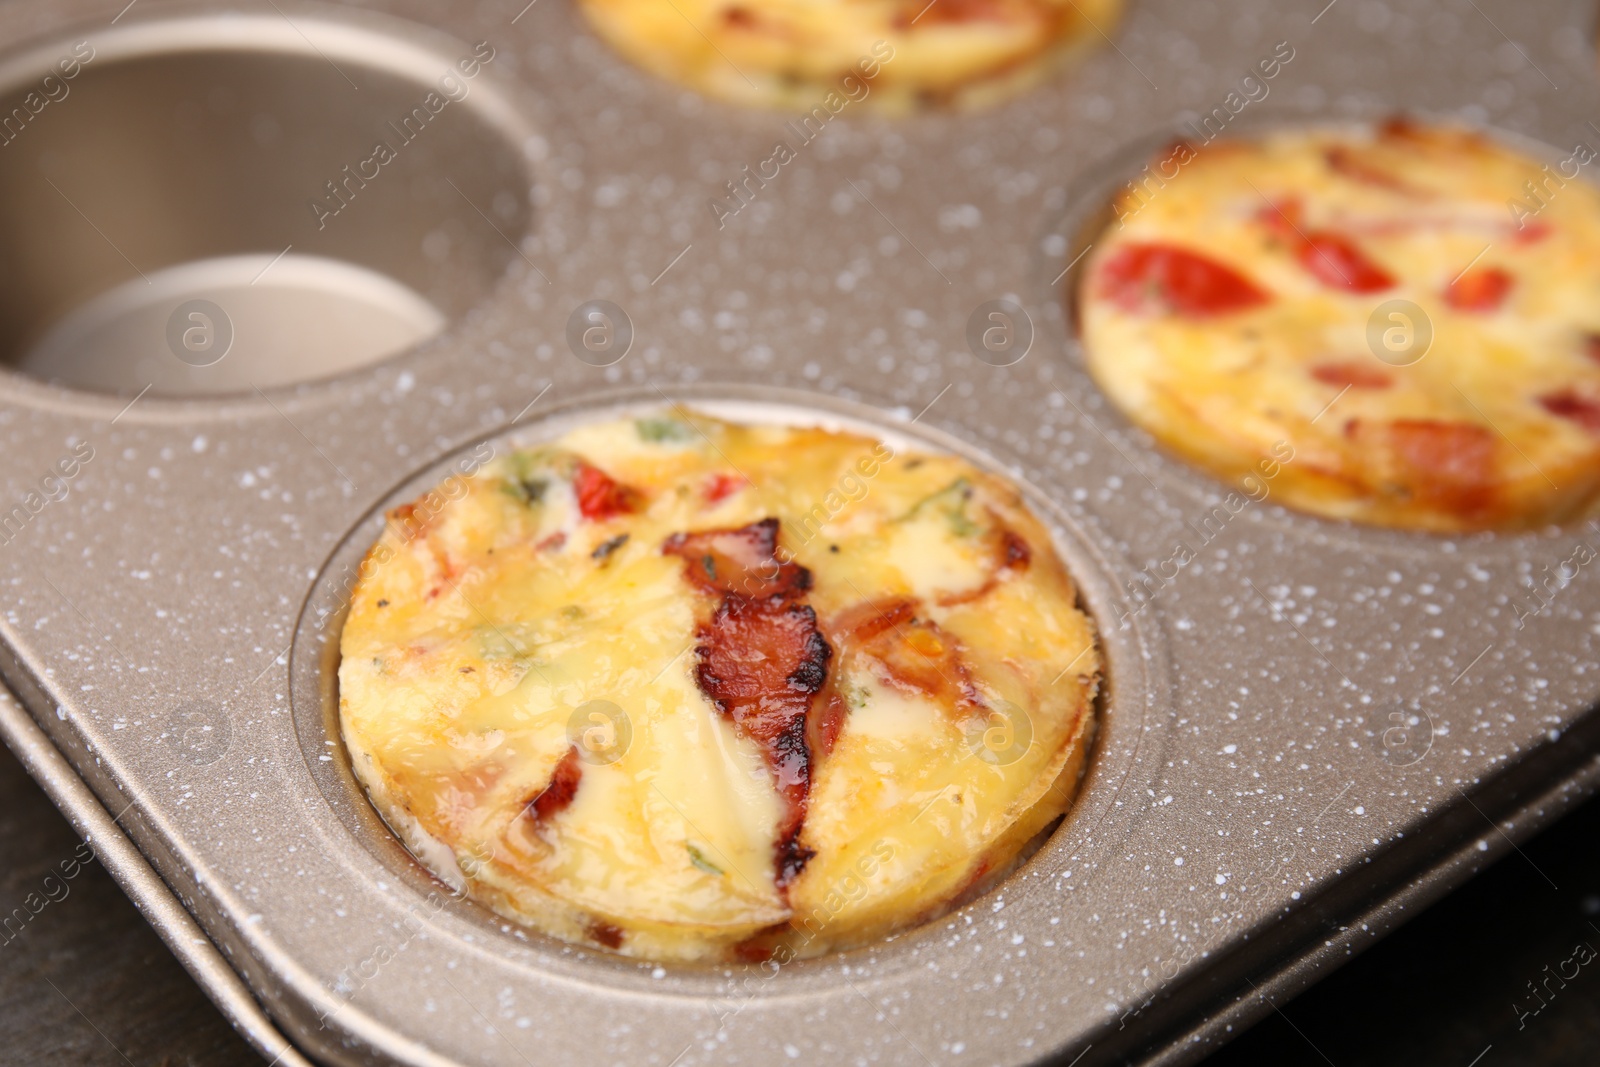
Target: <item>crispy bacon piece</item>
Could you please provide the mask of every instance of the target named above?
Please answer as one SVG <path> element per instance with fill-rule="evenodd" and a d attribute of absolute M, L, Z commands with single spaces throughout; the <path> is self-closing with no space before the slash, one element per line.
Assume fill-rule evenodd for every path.
<path fill-rule="evenodd" d="M 826 631 L 843 656 L 858 650 L 880 662 L 893 685 L 931 697 L 958 719 L 975 712 L 989 712 L 972 680 L 956 640 L 931 621 L 916 618 L 922 602 L 913 598 L 891 598 L 854 604 L 828 620 Z"/>
<path fill-rule="evenodd" d="M 1475 424 L 1427 419 L 1401 419 L 1388 422 L 1353 421 L 1346 431 L 1360 440 L 1375 435 L 1393 456 L 1403 487 L 1416 498 L 1471 520 L 1488 518 L 1494 504 L 1497 443 L 1492 430 Z"/>
<path fill-rule="evenodd" d="M 1340 361 L 1342 362 L 1317 364 L 1311 368 L 1310 376 L 1321 383 L 1340 388 L 1348 387 L 1373 390 L 1389 388 L 1392 384 L 1392 377 L 1386 372 L 1357 361 Z"/>
<path fill-rule="evenodd" d="M 1593 362 L 1600 363 L 1600 334 L 1590 333 L 1585 336 L 1583 340 L 1585 355 Z"/>
<path fill-rule="evenodd" d="M 785 803 L 775 853 L 777 885 L 782 889 L 794 881 L 814 853 L 798 843 L 808 804 L 812 756 L 808 738 L 808 717 L 817 694 L 825 687 L 832 649 L 818 627 L 814 609 L 799 602 L 811 585 L 810 572 L 792 561 L 781 563 L 776 558 L 779 520 L 770 518 L 746 527 L 675 534 L 664 543 L 663 553 L 684 557 L 686 577 L 697 589 L 723 598 L 699 632 L 696 684 L 720 712 L 729 717 L 738 733 L 759 745 Z"/>
<path fill-rule="evenodd" d="M 637 491 L 622 485 L 601 470 L 585 462 L 579 461 L 573 476 L 573 484 L 580 511 L 584 518 L 601 522 L 616 515 L 633 511 L 638 499 Z"/>
<path fill-rule="evenodd" d="M 1385 140 L 1402 140 L 1423 143 L 1428 141 L 1430 132 L 1429 128 L 1419 124 L 1406 115 L 1398 114 L 1385 120 L 1379 127 L 1379 135 Z"/>
<path fill-rule="evenodd" d="M 815 710 L 808 721 L 808 745 L 813 757 L 824 757 L 831 753 L 849 713 L 848 705 L 837 691 L 829 690 L 819 709 Z"/>
<path fill-rule="evenodd" d="M 971 602 L 984 596 L 997 587 L 1005 572 L 1026 570 L 1031 562 L 1031 549 L 1024 538 L 1003 526 L 990 533 L 989 538 L 994 552 L 994 568 L 983 583 L 976 587 L 962 592 L 941 594 L 937 599 L 937 604 L 948 607 Z M 998 522 L 991 510 L 990 517 Z"/>
<path fill-rule="evenodd" d="M 1572 389 L 1567 388 L 1558 392 L 1544 395 L 1538 398 L 1540 405 L 1547 411 L 1554 415 L 1571 420 L 1590 432 L 1600 433 L 1600 403 L 1593 398 L 1581 396 Z"/>
<path fill-rule="evenodd" d="M 1025 570 L 1031 561 L 1031 550 L 1025 539 L 1007 528 L 1000 533 L 1001 548 L 1000 555 L 1002 568 Z"/>
<path fill-rule="evenodd" d="M 1469 270 L 1452 282 L 1445 290 L 1444 297 L 1449 305 L 1459 310 L 1479 312 L 1493 312 L 1501 306 L 1514 284 L 1514 278 L 1510 273 L 1499 267 L 1482 267 Z"/>
<path fill-rule="evenodd" d="M 1390 434 L 1397 453 L 1408 466 L 1420 473 L 1454 483 L 1477 483 L 1485 480 L 1491 468 L 1495 442 L 1490 429 L 1472 424 L 1423 419 L 1401 419 L 1390 423 Z"/>
<path fill-rule="evenodd" d="M 596 920 L 590 923 L 588 932 L 593 940 L 605 947 L 614 950 L 620 947 L 624 939 L 624 931 L 618 926 L 600 920 Z"/>
<path fill-rule="evenodd" d="M 1329 287 L 1360 293 L 1378 292 L 1392 287 L 1396 284 L 1393 276 L 1369 259 L 1354 242 L 1340 234 L 1329 230 L 1306 231 L 1298 244 L 1296 255 L 1302 267 Z"/>
<path fill-rule="evenodd" d="M 577 746 L 571 746 L 554 768 L 551 780 L 546 788 L 526 802 L 525 812 L 536 821 L 549 819 L 570 805 L 580 784 L 582 772 Z"/>
<path fill-rule="evenodd" d="M 690 581 L 703 592 L 720 593 L 754 599 L 802 594 L 810 589 L 811 573 L 792 561 L 780 563 L 776 557 L 779 520 L 771 517 L 739 529 L 721 529 L 673 534 L 663 545 L 664 554 L 680 556 L 691 563 L 686 572 Z"/>
<path fill-rule="evenodd" d="M 1019 10 L 1013 5 L 1008 5 L 997 0 L 942 0 L 930 5 L 921 0 L 909 0 L 904 9 L 895 16 L 894 27 L 903 31 L 913 25 L 958 24 L 985 21 L 1005 24 L 1018 22 Z"/>
<path fill-rule="evenodd" d="M 931 620 L 915 619 L 908 623 L 880 632 L 871 640 L 862 644 L 863 649 L 883 665 L 892 683 L 903 689 L 927 695 L 960 719 L 987 709 L 973 682 L 956 641 Z"/>
<path fill-rule="evenodd" d="M 845 609 L 830 620 L 828 630 L 839 641 L 867 642 L 886 630 L 901 626 L 913 619 L 919 602 L 912 598 L 890 598 L 877 601 L 863 601 Z"/>
<path fill-rule="evenodd" d="M 1101 296 L 1128 311 L 1176 315 L 1199 318 L 1245 311 L 1268 303 L 1272 296 L 1240 272 L 1203 254 L 1172 245 L 1139 242 L 1118 248 L 1099 269 L 1098 288 Z"/>
<path fill-rule="evenodd" d="M 807 743 L 807 717 L 814 697 L 823 687 L 832 650 L 818 629 L 813 608 L 788 602 L 782 595 L 759 601 L 729 594 L 700 632 L 696 683 L 720 711 L 731 719 L 737 732 L 758 744 L 784 798 L 785 812 L 779 827 L 777 848 L 778 886 L 787 886 L 800 872 L 812 853 L 797 842 L 808 803 L 811 755 Z"/>
<path fill-rule="evenodd" d="M 1336 145 L 1325 150 L 1324 158 L 1331 170 L 1352 180 L 1410 197 L 1423 197 L 1429 195 L 1363 158 L 1361 152 L 1348 146 Z"/>

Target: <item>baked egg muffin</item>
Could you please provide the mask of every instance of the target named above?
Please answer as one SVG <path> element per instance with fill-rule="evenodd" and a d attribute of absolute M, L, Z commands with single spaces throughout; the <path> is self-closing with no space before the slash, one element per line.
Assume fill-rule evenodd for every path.
<path fill-rule="evenodd" d="M 385 819 L 435 874 L 506 917 L 559 938 L 660 961 L 788 959 L 863 944 L 945 913 L 1004 876 L 1073 800 L 1092 736 L 1100 662 L 1094 632 L 1049 533 L 1010 484 L 951 455 L 908 451 L 852 432 L 778 425 L 741 425 L 679 410 L 580 426 L 553 444 L 503 453 L 387 514 L 386 528 L 363 562 L 340 639 L 339 718 L 354 772 Z"/>
<path fill-rule="evenodd" d="M 1114 404 L 1168 448 L 1226 481 L 1262 487 L 1286 505 L 1326 517 L 1435 532 L 1529 529 L 1593 514 L 1600 494 L 1600 194 L 1577 173 L 1596 153 L 1581 143 L 1566 160 L 1545 165 L 1471 130 L 1397 120 L 1380 125 L 1287 130 L 1252 139 L 1181 142 L 1162 151 L 1112 205 L 1116 220 L 1096 239 L 1078 283 L 1076 309 L 1089 370 Z"/>
<path fill-rule="evenodd" d="M 579 5 L 598 34 L 631 61 L 659 76 L 712 97 L 734 103 L 818 113 L 819 124 L 850 105 L 895 113 L 930 105 L 963 109 L 987 105 L 1036 83 L 1064 59 L 1111 31 L 1123 0 L 670 0 L 580 0 Z"/>

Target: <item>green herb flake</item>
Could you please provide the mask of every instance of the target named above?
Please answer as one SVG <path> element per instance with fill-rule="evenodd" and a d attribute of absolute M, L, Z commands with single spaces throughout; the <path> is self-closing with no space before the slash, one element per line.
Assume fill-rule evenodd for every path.
<path fill-rule="evenodd" d="M 720 868 L 709 861 L 697 847 L 691 843 L 685 842 L 685 847 L 688 853 L 690 860 L 694 867 L 708 874 L 722 876 L 726 873 Z"/>
<path fill-rule="evenodd" d="M 927 508 L 935 508 L 945 516 L 953 533 L 961 537 L 969 537 L 980 532 L 981 528 L 966 515 L 966 506 L 973 493 L 973 486 L 966 477 L 961 476 L 942 488 L 919 501 L 895 522 L 903 522 L 915 519 Z"/>
<path fill-rule="evenodd" d="M 691 426 L 681 420 L 669 418 L 650 418 L 635 420 L 635 428 L 641 440 L 653 443 L 682 443 L 693 440 L 694 432 Z"/>
<path fill-rule="evenodd" d="M 622 533 L 604 542 L 593 550 L 591 557 L 603 564 L 610 556 L 614 552 L 625 544 L 630 537 L 630 533 Z"/>

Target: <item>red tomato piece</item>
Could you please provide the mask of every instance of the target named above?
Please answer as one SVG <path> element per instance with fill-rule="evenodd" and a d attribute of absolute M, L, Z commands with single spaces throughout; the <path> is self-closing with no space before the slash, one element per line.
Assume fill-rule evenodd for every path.
<path fill-rule="evenodd" d="M 1329 230 L 1314 230 L 1305 234 L 1297 253 L 1299 261 L 1306 270 L 1329 287 L 1360 293 L 1378 292 L 1395 286 L 1395 278 L 1373 262 L 1348 238 Z"/>
<path fill-rule="evenodd" d="M 1304 208 L 1302 199 L 1297 196 L 1288 196 L 1273 203 L 1259 212 L 1257 217 L 1259 222 L 1278 237 L 1292 244 L 1302 243 L 1302 231 L 1304 227 Z"/>
<path fill-rule="evenodd" d="M 1569 388 L 1555 393 L 1545 395 L 1538 398 L 1539 403 L 1551 414 L 1571 420 L 1591 432 L 1600 433 L 1600 402 L 1580 395 Z"/>
<path fill-rule="evenodd" d="M 1469 269 L 1447 287 L 1444 294 L 1446 302 L 1458 310 L 1482 312 L 1491 312 L 1500 308 L 1514 283 L 1514 278 L 1509 272 L 1497 267 Z"/>
<path fill-rule="evenodd" d="M 1392 377 L 1384 371 L 1356 361 L 1318 364 L 1312 367 L 1310 373 L 1315 380 L 1331 386 L 1374 390 L 1387 388 L 1392 385 Z"/>
<path fill-rule="evenodd" d="M 1130 244 L 1117 249 L 1100 269 L 1099 284 L 1100 295 L 1128 311 L 1151 311 L 1191 317 L 1205 317 L 1243 311 L 1268 303 L 1272 297 L 1247 277 L 1228 266 L 1197 252 L 1165 244 Z"/>
<path fill-rule="evenodd" d="M 573 483 L 581 514 L 587 519 L 599 521 L 633 510 L 635 492 L 618 483 L 602 471 L 586 463 L 579 462 L 573 478 Z"/>
<path fill-rule="evenodd" d="M 1518 228 L 1512 231 L 1512 239 L 1514 243 L 1521 245 L 1528 245 L 1535 244 L 1547 238 L 1553 231 L 1553 227 L 1546 223 L 1537 221 L 1525 223 Z"/>
<path fill-rule="evenodd" d="M 717 503 L 741 489 L 748 484 L 741 475 L 718 472 L 709 479 L 705 494 L 707 501 L 711 503 Z"/>

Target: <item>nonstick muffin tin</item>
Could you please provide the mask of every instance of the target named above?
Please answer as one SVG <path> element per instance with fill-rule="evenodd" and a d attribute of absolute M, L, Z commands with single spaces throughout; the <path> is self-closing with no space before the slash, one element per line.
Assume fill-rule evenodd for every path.
<path fill-rule="evenodd" d="M 253 1006 L 208 945 L 180 955 L 271 1059 L 287 1034 L 308 1056 L 333 1063 L 1077 1062 L 1191 1062 L 1499 855 L 1595 786 L 1600 598 L 1583 559 L 1597 529 L 1448 539 L 1324 523 L 1259 502 L 1216 520 L 1227 488 L 1166 457 L 1110 408 L 1084 373 L 1060 298 L 1064 277 L 1111 190 L 1144 163 L 1149 146 L 1218 106 L 1285 40 L 1295 52 L 1238 124 L 1378 118 L 1396 111 L 1468 121 L 1535 145 L 1553 164 L 1600 136 L 1592 3 L 1142 2 L 1082 66 L 996 111 L 891 122 L 841 113 L 804 145 L 779 114 L 731 110 L 662 85 L 611 55 L 566 3 L 175 6 L 69 3 L 0 6 L 0 86 L 17 132 L 0 149 L 0 319 L 12 372 L 0 379 L 4 676 L 32 717 L 0 716 L 8 737 L 81 825 L 125 832 L 260 1003 Z M 1016 875 L 960 912 L 874 948 L 777 967 L 657 967 L 548 941 L 460 900 L 413 862 L 352 785 L 331 721 L 330 660 L 351 563 L 375 535 L 382 508 L 444 476 L 478 445 L 541 440 L 577 419 L 678 402 L 863 425 L 967 454 L 1024 484 L 1098 619 L 1107 666 L 1102 728 L 1082 795 L 1060 830 Z M 172 941 L 196 937 L 154 879 L 123 855 L 120 876 Z M 796 155 L 770 181 L 747 180 L 782 139 Z M 1011 317 L 1006 344 L 982 346 L 994 310 Z M 77 41 L 94 52 L 66 77 Z M 1198 557 L 1173 570 L 1180 542 Z"/>

